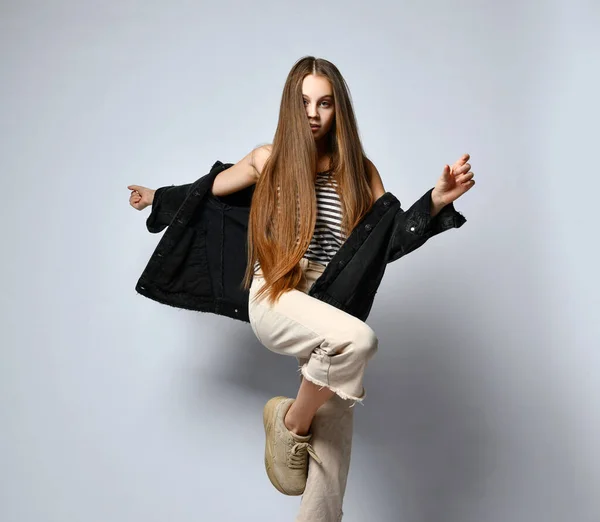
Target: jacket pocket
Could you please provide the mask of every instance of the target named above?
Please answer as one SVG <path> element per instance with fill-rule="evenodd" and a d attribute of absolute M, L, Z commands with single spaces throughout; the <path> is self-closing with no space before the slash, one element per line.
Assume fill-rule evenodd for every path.
<path fill-rule="evenodd" d="M 180 292 L 208 298 L 212 297 L 212 286 L 207 257 L 206 232 L 202 227 L 186 227 L 180 229 L 181 235 L 176 241 L 169 253 L 165 254 L 158 278 L 165 291 L 176 293 Z"/>

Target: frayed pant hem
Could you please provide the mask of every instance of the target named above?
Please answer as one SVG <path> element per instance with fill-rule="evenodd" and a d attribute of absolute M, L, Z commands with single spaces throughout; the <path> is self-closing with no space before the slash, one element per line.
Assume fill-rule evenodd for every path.
<path fill-rule="evenodd" d="M 364 406 L 363 402 L 366 396 L 364 392 L 361 398 L 350 395 L 346 393 L 342 390 L 338 388 L 333 387 L 322 382 L 308 374 L 307 369 L 307 364 L 305 364 L 298 370 L 302 376 L 312 383 L 323 388 L 328 388 L 340 397 L 341 399 L 353 401 L 352 408 L 357 402 Z"/>

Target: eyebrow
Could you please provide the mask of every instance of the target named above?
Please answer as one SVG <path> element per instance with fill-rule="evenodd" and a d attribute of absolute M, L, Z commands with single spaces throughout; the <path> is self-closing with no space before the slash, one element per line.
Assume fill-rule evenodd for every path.
<path fill-rule="evenodd" d="M 331 94 L 327 94 L 329 95 L 325 95 L 320 98 L 320 99 L 329 98 L 333 98 L 333 95 Z M 310 97 L 308 96 L 303 94 L 303 97 L 310 99 Z"/>

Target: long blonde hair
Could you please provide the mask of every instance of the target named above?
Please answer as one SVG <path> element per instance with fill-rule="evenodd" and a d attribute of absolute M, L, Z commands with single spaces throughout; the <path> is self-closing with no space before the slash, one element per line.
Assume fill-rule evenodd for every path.
<path fill-rule="evenodd" d="M 310 74 L 322 76 L 330 81 L 333 92 L 335 111 L 333 124 L 327 136 L 329 153 L 332 159 L 332 175 L 336 181 L 342 209 L 342 234 L 347 237 L 373 204 L 373 195 L 369 185 L 366 158 L 360 138 L 348 86 L 336 66 L 325 59 L 306 56 L 296 62 L 289 73 L 284 86 L 280 106 L 279 118 L 270 155 L 263 168 L 253 194 L 248 223 L 247 266 L 242 285 L 247 290 L 252 282 L 255 261 L 259 261 L 265 284 L 256 295 L 265 293 L 273 303 L 285 292 L 298 286 L 303 275 L 299 262 L 308 248 L 314 231 L 317 213 L 315 183 L 317 167 L 317 149 L 304 106 L 302 88 L 303 79 Z"/>

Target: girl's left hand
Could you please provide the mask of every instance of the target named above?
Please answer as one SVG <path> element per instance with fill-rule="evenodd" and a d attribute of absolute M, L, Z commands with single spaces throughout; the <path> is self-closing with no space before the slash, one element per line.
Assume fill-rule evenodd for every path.
<path fill-rule="evenodd" d="M 470 154 L 465 154 L 451 166 L 445 165 L 443 171 L 434 188 L 431 198 L 443 205 L 446 205 L 453 202 L 469 190 L 475 185 L 474 174 L 470 169 L 471 165 L 466 162 L 470 159 Z"/>

